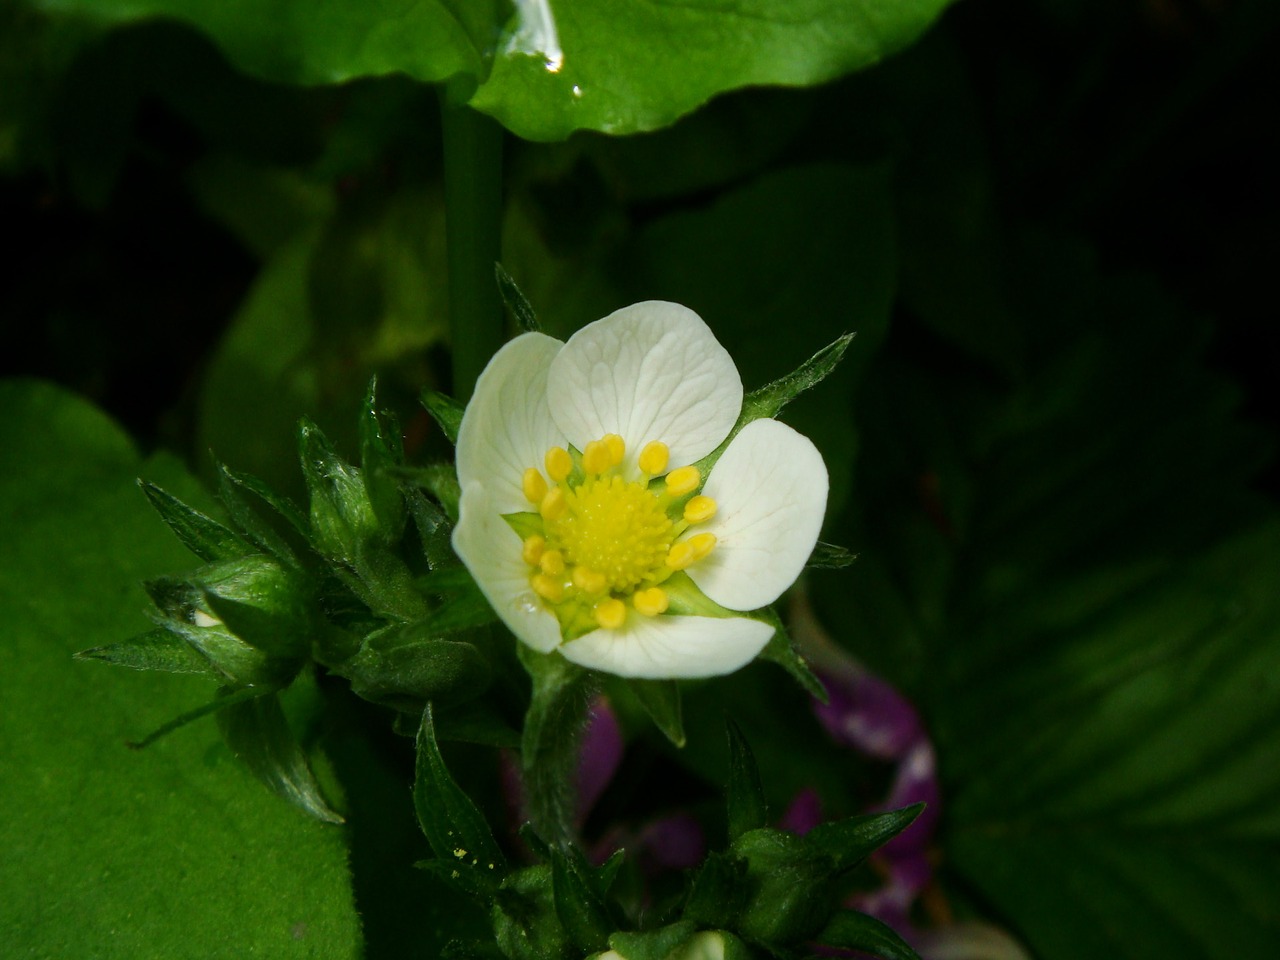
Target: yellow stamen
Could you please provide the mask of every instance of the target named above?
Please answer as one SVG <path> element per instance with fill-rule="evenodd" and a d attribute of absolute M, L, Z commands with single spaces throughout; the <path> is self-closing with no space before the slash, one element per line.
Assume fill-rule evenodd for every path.
<path fill-rule="evenodd" d="M 547 550 L 542 553 L 539 563 L 542 572 L 551 576 L 559 576 L 565 572 L 565 563 L 563 554 L 557 550 Z"/>
<path fill-rule="evenodd" d="M 593 616 L 598 625 L 607 629 L 616 629 L 622 626 L 626 615 L 626 606 L 616 598 L 611 597 L 600 601 L 593 609 Z"/>
<path fill-rule="evenodd" d="M 563 488 L 558 486 L 550 489 L 542 499 L 539 506 L 539 513 L 545 521 L 553 521 L 561 517 L 566 513 L 568 506 Z"/>
<path fill-rule="evenodd" d="M 665 590 L 656 586 L 648 589 L 636 591 L 632 598 L 635 609 L 643 615 L 652 617 L 663 613 L 668 609 L 669 601 Z"/>
<path fill-rule="evenodd" d="M 524 495 L 530 502 L 536 504 L 540 503 L 547 492 L 548 488 L 547 482 L 542 475 L 536 468 L 530 467 L 524 471 L 522 479 L 522 487 Z"/>
<path fill-rule="evenodd" d="M 583 469 L 589 474 L 602 474 L 612 465 L 612 457 L 606 441 L 600 440 L 598 441 L 590 441 L 583 452 L 582 461 Z"/>
<path fill-rule="evenodd" d="M 574 586 L 584 593 L 590 595 L 597 595 L 603 593 L 608 586 L 607 579 L 604 575 L 584 566 L 576 566 L 573 570 L 572 577 Z"/>
<path fill-rule="evenodd" d="M 701 559 L 711 552 L 717 542 L 717 538 L 714 533 L 704 532 L 691 537 L 686 542 L 693 548 L 695 560 Z"/>
<path fill-rule="evenodd" d="M 544 466 L 553 483 L 562 483 L 572 471 L 573 463 L 571 455 L 563 447 L 555 446 L 549 449 L 544 458 Z"/>
<path fill-rule="evenodd" d="M 701 478 L 697 466 L 689 465 L 672 470 L 666 477 L 666 491 L 673 496 L 682 496 L 695 490 L 699 485 Z"/>
<path fill-rule="evenodd" d="M 540 573 L 533 575 L 530 579 L 531 586 L 538 595 L 552 603 L 559 603 L 564 598 L 564 586 L 561 581 L 545 574 Z"/>
<path fill-rule="evenodd" d="M 607 447 L 610 457 L 611 465 L 616 466 L 622 462 L 625 454 L 625 443 L 622 437 L 617 434 L 606 434 L 602 441 Z"/>
<path fill-rule="evenodd" d="M 534 534 L 524 541 L 522 552 L 522 557 L 525 563 L 533 566 L 537 566 L 546 548 L 546 541 L 544 537 Z"/>
<path fill-rule="evenodd" d="M 683 515 L 685 521 L 691 524 L 703 522 L 714 516 L 717 510 L 717 503 L 713 498 L 703 495 L 698 495 L 689 500 L 685 507 Z"/>
<path fill-rule="evenodd" d="M 671 545 L 666 560 L 666 565 L 673 570 L 683 570 L 695 560 L 695 550 L 689 541 L 682 541 Z"/>
<path fill-rule="evenodd" d="M 658 476 L 665 472 L 669 461 L 669 449 L 665 443 L 655 440 L 647 444 L 642 450 L 638 461 L 639 469 L 649 476 Z"/>

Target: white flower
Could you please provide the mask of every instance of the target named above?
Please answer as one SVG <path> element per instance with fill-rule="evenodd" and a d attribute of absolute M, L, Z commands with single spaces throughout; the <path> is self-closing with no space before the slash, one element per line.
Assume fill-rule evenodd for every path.
<path fill-rule="evenodd" d="M 757 419 L 740 430 L 704 479 L 695 464 L 722 444 L 739 417 L 744 392 L 733 360 L 696 313 L 677 304 L 653 301 L 627 307 L 583 328 L 565 343 L 531 332 L 506 343 L 483 371 L 459 428 L 456 459 L 462 499 L 453 545 L 502 619 L 521 641 L 543 653 L 558 649 L 567 659 L 586 667 L 631 677 L 658 678 L 711 676 L 731 672 L 753 659 L 770 639 L 774 628 L 756 618 L 732 615 L 768 606 L 797 578 L 816 541 L 827 503 L 828 479 L 823 459 L 810 441 L 777 420 Z"/>
<path fill-rule="evenodd" d="M 695 934 L 665 960 L 725 960 L 726 954 L 725 935 L 717 931 L 702 931 Z M 628 960 L 623 955 L 612 949 L 592 956 L 589 960 Z"/>

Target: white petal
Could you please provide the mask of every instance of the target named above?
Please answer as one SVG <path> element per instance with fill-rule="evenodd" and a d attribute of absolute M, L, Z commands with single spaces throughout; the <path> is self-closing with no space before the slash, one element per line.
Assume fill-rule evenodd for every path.
<path fill-rule="evenodd" d="M 815 546 L 825 513 L 828 490 L 828 473 L 820 454 L 810 440 L 779 421 L 761 418 L 746 425 L 715 464 L 701 493 L 716 500 L 718 510 L 713 520 L 694 528 L 694 532 L 708 530 L 717 536 L 717 544 L 710 554 L 686 571 L 708 597 L 731 610 L 751 610 L 771 603 L 796 580 Z"/>
<path fill-rule="evenodd" d="M 770 625 L 748 618 L 712 618 L 692 616 L 668 616 L 646 617 L 631 610 L 622 628 L 614 630 L 600 629 L 564 644 L 560 649 L 567 659 L 582 666 L 626 677 L 655 679 L 707 677 L 727 674 L 750 662 L 763 648 L 775 630 Z"/>
<path fill-rule="evenodd" d="M 459 480 L 464 489 L 471 481 L 483 482 L 499 514 L 533 509 L 524 496 L 521 484 L 524 471 L 530 466 L 541 468 L 548 447 L 564 443 L 564 436 L 556 428 L 547 404 L 546 385 L 552 360 L 565 345 L 543 334 L 527 333 L 508 342 L 494 355 L 477 381 L 474 395 L 466 408 L 459 431 L 455 456 Z"/>
<path fill-rule="evenodd" d="M 521 641 L 541 652 L 548 652 L 561 643 L 559 623 L 553 614 L 542 605 L 529 584 L 529 570 L 521 556 L 521 538 L 502 518 L 482 483 L 473 481 L 462 489 L 459 507 L 459 520 L 451 538 L 454 548 L 501 619 Z"/>
<path fill-rule="evenodd" d="M 577 448 L 608 433 L 619 433 L 627 443 L 628 464 L 633 466 L 642 446 L 659 439 L 669 446 L 671 467 L 698 461 L 722 442 L 740 415 L 743 394 L 741 380 L 732 359 L 698 315 L 682 305 L 660 301 L 648 301 L 629 306 L 587 326 L 573 335 L 553 362 L 547 388 L 552 417 Z"/>

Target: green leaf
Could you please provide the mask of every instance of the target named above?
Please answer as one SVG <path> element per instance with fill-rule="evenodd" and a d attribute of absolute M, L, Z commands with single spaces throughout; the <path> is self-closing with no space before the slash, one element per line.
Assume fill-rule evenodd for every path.
<path fill-rule="evenodd" d="M 154 484 L 140 480 L 138 484 L 169 527 L 190 550 L 202 559 L 208 561 L 236 559 L 252 552 L 252 547 L 240 536 L 216 521 L 182 502 Z"/>
<path fill-rule="evenodd" d="M 453 398 L 438 391 L 429 389 L 424 391 L 421 397 L 422 404 L 435 420 L 450 443 L 456 444 L 458 432 L 465 409 L 463 405 Z"/>
<path fill-rule="evenodd" d="M 629 679 L 626 684 L 654 723 L 674 746 L 681 749 L 686 744 L 686 738 L 683 726 L 680 684 L 673 680 L 645 680 Z"/>
<path fill-rule="evenodd" d="M 512 277 L 500 263 L 495 263 L 496 278 L 502 298 L 524 332 L 541 332 L 541 326 L 533 308 Z"/>
<path fill-rule="evenodd" d="M 609 937 L 609 947 L 616 951 L 628 960 L 666 960 L 677 949 L 691 938 L 697 930 L 694 923 L 688 920 L 683 920 L 658 929 L 641 932 L 618 932 Z"/>
<path fill-rule="evenodd" d="M 369 500 L 380 523 L 390 539 L 398 540 L 403 531 L 406 517 L 404 498 L 396 481 L 389 471 L 403 464 L 404 455 L 399 426 L 394 417 L 380 414 L 376 407 L 377 377 L 370 380 L 359 422 L 362 475 Z M 389 421 L 384 425 L 384 415 Z"/>
<path fill-rule="evenodd" d="M 588 0 L 563 0 L 555 6 L 522 0 L 514 9 L 491 0 L 467 3 L 432 0 L 402 11 L 356 2 L 336 3 L 317 10 L 295 0 L 283 0 L 270 17 L 244 2 L 224 3 L 202 0 L 40 0 L 41 9 L 82 15 L 104 23 L 126 23 L 154 17 L 178 18 L 205 32 L 240 70 L 285 83 L 322 84 L 400 73 L 431 84 L 452 80 L 451 91 L 528 140 L 563 139 L 578 128 L 620 135 L 663 127 L 729 89 L 768 85 L 801 86 L 819 84 L 878 62 L 913 41 L 946 6 L 946 0 L 851 0 L 807 0 L 800 6 L 780 0 L 751 0 L 732 10 L 677 6 L 605 8 Z"/>
<path fill-rule="evenodd" d="M 178 636 L 167 630 L 161 629 L 141 634 L 131 639 L 81 651 L 75 654 L 76 660 L 96 660 L 132 669 L 194 674 L 218 680 L 221 675 L 204 656 Z"/>
<path fill-rule="evenodd" d="M 552 847 L 550 859 L 555 910 L 564 929 L 576 948 L 586 954 L 605 949 L 609 934 L 614 931 L 615 926 L 604 897 L 591 870 L 575 846 Z"/>
<path fill-rule="evenodd" d="M 483 884 L 491 890 L 504 876 L 507 868 L 506 861 L 481 812 L 449 774 L 436 741 L 431 704 L 423 712 L 417 739 L 417 759 L 413 796 L 419 822 L 436 857 L 457 868 L 468 870 L 472 876 L 491 878 Z"/>
<path fill-rule="evenodd" d="M 825 946 L 856 950 L 886 960 L 920 960 L 919 956 L 903 938 L 891 928 L 877 919 L 855 911 L 840 911 L 815 939 Z"/>
<path fill-rule="evenodd" d="M 147 629 L 140 579 L 193 562 L 190 553 L 165 529 L 136 488 L 139 473 L 203 511 L 212 504 L 171 457 L 143 463 L 121 429 L 78 397 L 46 383 L 0 381 L 0 443 L 8 467 L 0 477 L 0 530 L 7 555 L 0 572 L 6 668 L 1 674 L 0 750 L 0 846 L 1 927 L 6 951 L 17 956 L 204 959 L 215 949 L 242 956 L 298 957 L 310 953 L 353 958 L 362 955 L 361 936 L 347 869 L 348 852 L 343 834 L 295 812 L 257 784 L 233 758 L 211 723 L 192 724 L 142 752 L 125 749 L 125 741 L 209 698 L 209 683 L 198 677 L 112 670 L 70 659 L 74 649 L 111 644 Z"/>
<path fill-rule="evenodd" d="M 276 694 L 270 693 L 219 710 L 216 715 L 223 737 L 236 756 L 247 765 L 254 775 L 278 795 L 316 819 L 328 823 L 344 823 L 343 818 L 332 810 L 324 799 L 300 746 L 287 721 Z"/>
<path fill-rule="evenodd" d="M 835 870 L 842 872 L 852 869 L 862 863 L 870 854 L 907 828 L 917 818 L 924 808 L 922 803 L 895 811 L 854 817 L 820 824 L 807 833 L 804 839 L 813 851 L 830 857 Z"/>
<path fill-rule="evenodd" d="M 750 748 L 737 725 L 731 719 L 726 721 L 730 757 L 729 764 L 729 778 L 726 786 L 728 815 L 728 836 L 730 843 L 746 832 L 766 826 L 768 820 L 767 809 L 758 768 Z"/>

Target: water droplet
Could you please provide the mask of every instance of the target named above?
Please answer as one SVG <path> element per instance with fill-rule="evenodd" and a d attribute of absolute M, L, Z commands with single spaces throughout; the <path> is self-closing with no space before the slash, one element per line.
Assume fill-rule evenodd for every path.
<path fill-rule="evenodd" d="M 572 86 L 572 95 L 576 98 L 580 98 L 582 95 L 582 91 L 579 85 L 576 84 Z"/>

